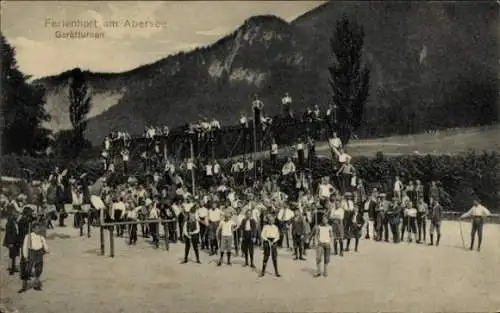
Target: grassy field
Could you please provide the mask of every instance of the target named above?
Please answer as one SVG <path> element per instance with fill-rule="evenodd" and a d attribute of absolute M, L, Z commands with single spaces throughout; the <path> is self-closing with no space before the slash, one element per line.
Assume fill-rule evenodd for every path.
<path fill-rule="evenodd" d="M 242 267 L 242 257 L 234 257 L 232 266 L 215 267 L 216 258 L 201 252 L 202 264 L 180 264 L 184 247 L 179 244 L 172 245 L 170 251 L 152 249 L 144 239 L 140 239 L 137 246 L 130 247 L 125 244 L 125 239 L 116 240 L 116 257 L 98 256 L 98 233 L 95 228 L 92 238 L 79 237 L 73 228 L 58 228 L 49 234 L 50 253 L 46 257 L 46 268 L 43 278 L 44 288 L 42 292 L 31 290 L 21 295 L 16 293 L 20 286 L 18 276 L 6 276 L 7 256 L 2 252 L 1 277 L 1 302 L 5 312 L 37 313 L 174 312 L 348 312 L 374 312 L 379 311 L 410 312 L 497 312 L 500 308 L 500 284 L 500 248 L 497 240 L 500 236 L 500 225 L 485 224 L 483 250 L 479 253 L 463 249 L 458 222 L 446 222 L 442 226 L 443 235 L 440 247 L 404 243 L 392 244 L 361 240 L 359 253 L 349 252 L 343 258 L 332 256 L 328 278 L 311 278 L 315 268 L 315 251 L 309 251 L 306 262 L 293 261 L 290 253 L 284 249 L 279 250 L 279 264 L 283 277 L 278 279 L 272 275 L 272 265 L 268 264 L 269 275 L 259 279 L 256 271 Z M 470 224 L 461 222 L 466 246 L 469 238 Z M 262 251 L 256 250 L 256 266 L 261 267 Z"/>
<path fill-rule="evenodd" d="M 469 150 L 484 151 L 493 151 L 500 152 L 500 125 L 493 125 L 493 126 L 459 129 L 443 130 L 433 134 L 419 134 L 403 136 L 395 136 L 376 139 L 353 140 L 348 143 L 347 148 L 349 154 L 353 156 L 373 156 L 379 151 L 389 156 L 393 156 L 409 154 L 432 154 L 436 155 L 449 154 L 458 154 Z M 330 157 L 331 155 L 327 142 L 318 142 L 316 148 L 318 155 L 324 157 Z M 287 156 L 294 155 L 294 151 L 287 147 L 279 150 L 280 155 Z M 258 153 L 258 157 L 269 157 L 269 152 Z"/>

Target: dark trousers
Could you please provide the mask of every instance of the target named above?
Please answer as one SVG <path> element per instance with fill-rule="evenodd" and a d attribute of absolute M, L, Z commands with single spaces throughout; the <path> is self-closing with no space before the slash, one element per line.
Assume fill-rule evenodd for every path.
<path fill-rule="evenodd" d="M 399 241 L 399 233 L 398 224 L 397 220 L 391 220 L 389 226 L 390 224 L 390 228 L 392 235 L 392 239 L 394 243 L 400 242 Z"/>
<path fill-rule="evenodd" d="M 415 237 L 417 236 L 417 232 L 416 217 L 409 217 L 408 220 L 408 234 L 411 242 L 411 234 L 413 233 Z"/>
<path fill-rule="evenodd" d="M 303 258 L 304 248 L 304 243 L 303 236 L 301 235 L 296 235 L 298 234 L 294 235 L 293 236 L 294 253 L 296 258 Z"/>
<path fill-rule="evenodd" d="M 114 213 L 114 221 L 117 222 L 122 222 L 122 213 L 124 213 L 120 210 L 115 210 Z M 123 235 L 124 229 L 123 225 L 117 225 L 116 228 L 117 236 L 121 237 Z"/>
<path fill-rule="evenodd" d="M 159 246 L 159 234 L 158 223 L 150 223 L 149 226 L 150 232 L 152 236 L 153 241 L 152 239 L 153 244 L 157 247 Z"/>
<path fill-rule="evenodd" d="M 124 175 L 126 175 L 127 177 L 128 173 L 128 161 L 124 161 L 123 163 Z"/>
<path fill-rule="evenodd" d="M 388 216 L 384 214 L 384 216 L 382 218 L 382 230 L 384 235 L 384 239 L 387 243 L 389 240 L 389 220 Z"/>
<path fill-rule="evenodd" d="M 483 227 L 484 221 L 482 217 L 473 217 L 472 223 L 471 234 L 471 240 L 470 249 L 472 250 L 474 245 L 475 237 L 476 232 L 478 237 L 478 242 L 477 249 L 479 250 L 481 246 L 482 240 Z"/>
<path fill-rule="evenodd" d="M 426 217 L 419 214 L 417 216 L 418 238 L 418 241 L 421 241 L 423 238 L 423 241 L 426 241 Z"/>
<path fill-rule="evenodd" d="M 290 240 L 288 232 L 288 223 L 286 222 L 280 222 L 279 228 L 280 230 L 280 238 L 277 244 L 281 249 L 283 246 L 283 241 L 286 241 L 286 244 L 287 248 L 290 248 Z"/>
<path fill-rule="evenodd" d="M 180 241 L 182 242 L 185 238 L 182 233 L 184 222 L 185 217 L 184 216 L 184 212 L 181 212 L 178 216 L 177 218 L 178 222 L 180 235 L 179 236 Z"/>
<path fill-rule="evenodd" d="M 275 244 L 269 244 L 275 239 L 273 238 L 269 238 L 269 241 L 265 240 L 263 244 L 264 252 L 262 269 L 262 273 L 265 273 L 266 267 L 270 256 L 271 256 L 275 272 L 277 274 L 279 273 L 278 269 L 277 258 L 277 245 Z"/>
<path fill-rule="evenodd" d="M 199 224 L 200 226 L 200 233 L 201 249 L 209 249 L 208 234 L 208 227 L 204 224 L 200 222 Z"/>
<path fill-rule="evenodd" d="M 304 169 L 305 167 L 305 155 L 304 150 L 298 150 L 298 165 L 299 169 Z"/>
<path fill-rule="evenodd" d="M 137 241 L 137 224 L 131 224 L 129 227 L 129 244 L 135 244 Z"/>
<path fill-rule="evenodd" d="M 144 238 L 148 238 L 149 234 L 149 228 L 147 224 L 140 223 L 141 227 L 141 231 L 142 235 Z M 144 220 L 144 218 L 143 218 L 140 220 Z"/>
<path fill-rule="evenodd" d="M 187 262 L 188 260 L 188 258 L 191 247 L 192 246 L 195 253 L 196 259 L 198 262 L 199 260 L 199 252 L 198 247 L 199 239 L 197 235 L 192 235 L 194 236 L 188 237 L 184 236 L 185 251 L 184 254 L 184 261 Z"/>
<path fill-rule="evenodd" d="M 64 226 L 64 221 L 67 215 L 66 211 L 65 210 L 64 205 L 63 203 L 60 203 L 56 204 L 56 209 L 59 214 L 59 226 Z"/>
<path fill-rule="evenodd" d="M 235 230 L 237 231 L 233 231 L 233 240 L 235 248 L 235 252 L 237 256 L 239 251 L 240 246 L 239 241 L 240 241 L 240 237 L 241 235 L 239 230 Z"/>
<path fill-rule="evenodd" d="M 254 245 L 252 239 L 252 233 L 243 231 L 242 236 L 242 241 L 241 245 L 242 253 L 244 254 L 245 258 L 245 264 L 248 265 L 249 257 L 252 267 L 254 264 Z"/>
<path fill-rule="evenodd" d="M 275 154 L 271 154 L 270 157 L 272 167 L 272 171 L 274 172 L 277 171 L 277 155 Z"/>
<path fill-rule="evenodd" d="M 21 260 L 21 279 L 25 281 L 29 279 L 33 271 L 35 278 L 39 278 L 43 272 L 43 268 L 44 262 L 43 258 L 45 251 L 42 249 L 38 250 L 29 250 L 29 255 L 27 259 L 23 257 Z"/>
<path fill-rule="evenodd" d="M 177 240 L 177 234 L 176 229 L 177 225 L 175 220 L 173 221 L 171 221 L 167 222 L 168 234 L 169 241 L 174 242 L 178 241 Z M 201 224 L 200 225 L 201 227 Z"/>
<path fill-rule="evenodd" d="M 405 239 L 404 238 L 405 231 L 409 231 L 408 228 L 408 218 L 407 216 L 403 216 L 402 220 L 401 231 L 401 240 Z"/>

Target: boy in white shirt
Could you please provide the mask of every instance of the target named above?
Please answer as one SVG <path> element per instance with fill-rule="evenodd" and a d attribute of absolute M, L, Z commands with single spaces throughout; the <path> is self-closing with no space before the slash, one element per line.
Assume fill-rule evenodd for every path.
<path fill-rule="evenodd" d="M 224 216 L 224 220 L 220 222 L 216 233 L 220 233 L 220 240 L 221 244 L 220 251 L 220 258 L 216 266 L 221 266 L 223 260 L 224 252 L 226 252 L 227 256 L 227 265 L 231 265 L 231 253 L 233 242 L 233 233 L 236 229 L 236 225 L 234 221 L 230 219 L 231 215 L 227 212 Z"/>
<path fill-rule="evenodd" d="M 26 291 L 28 286 L 27 284 L 32 270 L 34 270 L 34 279 L 33 288 L 38 291 L 41 291 L 42 285 L 40 281 L 40 277 L 43 272 L 44 259 L 44 254 L 48 252 L 48 246 L 45 239 L 41 234 L 42 229 L 39 224 L 34 224 L 33 226 L 32 232 L 26 235 L 23 240 L 22 255 L 27 261 L 21 274 L 22 282 L 22 287 L 19 293 Z"/>
<path fill-rule="evenodd" d="M 328 217 L 324 215 L 320 225 L 315 226 L 314 230 L 311 234 L 311 237 L 315 236 L 317 244 L 316 255 L 316 259 L 317 271 L 314 277 L 318 277 L 321 276 L 321 263 L 323 259 L 323 276 L 328 276 L 327 271 L 327 267 L 329 263 L 330 259 L 330 250 L 331 244 L 334 238 L 332 228 L 328 223 Z"/>

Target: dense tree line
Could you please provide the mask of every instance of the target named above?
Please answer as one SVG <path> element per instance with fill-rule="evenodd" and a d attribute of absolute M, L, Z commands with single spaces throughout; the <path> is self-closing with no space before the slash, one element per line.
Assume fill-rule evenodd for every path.
<path fill-rule="evenodd" d="M 1 80 L 0 84 L 1 94 L 1 144 L 2 154 L 8 153 L 27 154 L 32 155 L 42 153 L 49 143 L 48 135 L 49 131 L 41 127 L 42 121 L 47 121 L 50 117 L 46 114 L 45 107 L 45 92 L 41 87 L 28 83 L 30 77 L 22 73 L 19 69 L 16 59 L 15 50 L 7 41 L 3 34 L 0 33 L 1 65 Z"/>

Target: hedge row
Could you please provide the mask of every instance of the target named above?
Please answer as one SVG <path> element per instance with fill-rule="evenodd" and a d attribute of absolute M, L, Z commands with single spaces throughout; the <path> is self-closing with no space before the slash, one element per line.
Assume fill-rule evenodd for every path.
<path fill-rule="evenodd" d="M 451 201 L 447 209 L 462 211 L 470 207 L 473 199 L 478 198 L 493 211 L 498 211 L 500 207 L 500 155 L 496 153 L 477 153 L 472 151 L 461 155 L 449 156 L 444 155 L 436 156 L 409 156 L 387 157 L 380 153 L 371 158 L 365 157 L 354 157 L 353 163 L 369 188 L 377 187 L 381 190 L 390 191 L 392 188 L 394 176 L 399 175 L 405 181 L 418 179 L 427 185 L 431 181 L 440 181 L 444 189 L 450 196 Z M 74 176 L 86 171 L 92 180 L 102 175 L 102 164 L 97 160 L 80 160 L 66 161 L 55 159 L 45 159 L 15 156 L 1 156 L 2 176 L 23 177 L 23 167 L 33 172 L 33 178 L 40 179 L 47 177 L 53 168 L 58 165 L 70 168 Z M 313 177 L 332 176 L 335 172 L 331 160 L 325 159 L 315 159 L 313 163 Z M 130 162 L 131 173 L 141 173 L 140 162 Z M 271 163 L 267 159 L 263 161 L 264 173 L 272 173 Z M 224 164 L 225 171 L 229 170 L 229 164 Z M 279 167 L 283 164 L 285 160 L 279 160 Z"/>

